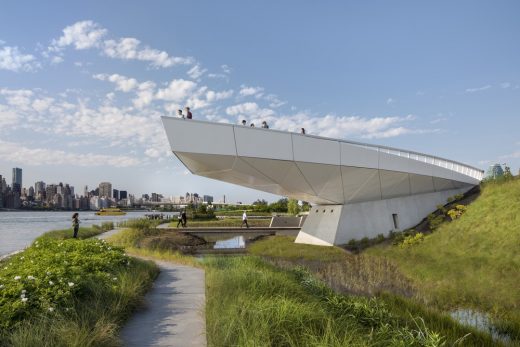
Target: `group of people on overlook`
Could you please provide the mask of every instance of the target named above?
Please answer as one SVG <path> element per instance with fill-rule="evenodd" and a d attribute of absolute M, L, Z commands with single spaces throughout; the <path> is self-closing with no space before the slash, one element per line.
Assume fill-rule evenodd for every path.
<path fill-rule="evenodd" d="M 193 119 L 193 116 L 191 112 L 189 107 L 185 107 L 184 110 L 178 109 L 177 113 L 177 117 L 185 119 Z M 266 121 L 262 121 L 261 126 L 261 128 L 268 129 L 269 129 L 269 127 Z M 305 128 L 301 128 L 300 133 L 302 134 L 306 134 Z M 245 119 L 241 122 L 243 126 L 247 126 L 247 122 Z M 255 127 L 255 123 L 251 123 L 249 127 Z"/>

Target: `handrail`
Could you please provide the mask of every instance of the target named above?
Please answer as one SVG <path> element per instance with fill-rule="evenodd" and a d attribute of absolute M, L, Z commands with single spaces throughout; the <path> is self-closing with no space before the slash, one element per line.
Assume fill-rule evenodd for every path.
<path fill-rule="evenodd" d="M 287 131 L 272 129 L 268 129 L 256 127 L 252 128 L 247 128 L 262 131 L 269 131 L 309 137 L 328 140 L 336 141 L 354 145 L 384 153 L 419 161 L 429 164 L 445 168 L 449 170 L 454 171 L 481 181 L 484 176 L 484 171 L 475 167 L 459 162 L 435 156 L 413 151 L 404 150 L 392 147 L 380 145 L 376 145 L 341 139 L 336 139 L 322 136 L 307 134 L 291 133 Z M 218 124 L 223 126 L 244 127 L 243 125 L 239 125 L 228 123 L 222 123 L 191 119 L 185 121 L 196 122 L 214 124 Z M 164 118 L 182 120 L 182 119 L 174 117 L 164 116 Z"/>

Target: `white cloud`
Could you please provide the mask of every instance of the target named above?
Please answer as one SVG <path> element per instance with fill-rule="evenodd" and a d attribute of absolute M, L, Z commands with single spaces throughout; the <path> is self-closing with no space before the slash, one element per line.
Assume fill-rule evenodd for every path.
<path fill-rule="evenodd" d="M 171 101 L 179 103 L 188 97 L 195 88 L 197 84 L 192 81 L 181 79 L 173 79 L 168 86 L 168 87 L 158 90 L 156 94 L 156 98 L 162 100 Z"/>
<path fill-rule="evenodd" d="M 264 88 L 260 87 L 250 87 L 243 85 L 242 85 L 240 90 L 239 93 L 242 96 L 252 96 L 257 94 L 263 92 Z"/>
<path fill-rule="evenodd" d="M 258 107 L 260 106 L 254 102 L 247 102 L 240 104 L 234 105 L 226 108 L 226 113 L 231 116 L 244 116 L 260 118 L 264 117 L 268 117 L 274 115 L 274 111 L 270 109 Z"/>
<path fill-rule="evenodd" d="M 520 151 L 515 151 L 515 152 L 500 156 L 499 159 L 503 160 L 506 159 L 516 159 L 520 158 Z"/>
<path fill-rule="evenodd" d="M 108 155 L 89 153 L 72 153 L 59 150 L 40 148 L 32 148 L 26 147 L 18 143 L 8 142 L 0 140 L 0 158 L 4 160 L 33 166 L 46 165 L 67 165 L 88 167 L 97 166 L 127 167 L 139 165 L 140 161 L 138 159 L 127 156 L 122 156 Z"/>
<path fill-rule="evenodd" d="M 181 64 L 189 64 L 193 63 L 193 58 L 176 57 L 170 56 L 167 52 L 154 49 L 147 47 L 141 47 L 141 44 L 139 40 L 135 38 L 122 38 L 118 40 L 108 40 L 104 41 L 103 53 L 112 58 L 117 58 L 125 60 L 138 60 L 148 62 L 154 67 L 158 68 L 160 67 L 165 68 Z"/>
<path fill-rule="evenodd" d="M 36 110 L 38 112 L 43 112 L 49 109 L 49 108 L 52 104 L 54 100 L 54 99 L 49 97 L 45 97 L 43 98 L 35 99 L 32 103 L 32 108 Z"/>
<path fill-rule="evenodd" d="M 21 71 L 29 71 L 33 70 L 39 66 L 34 56 L 30 54 L 25 54 L 21 53 L 18 47 L 3 46 L 5 47 L 0 48 L 0 69 L 9 70 L 14 72 Z"/>
<path fill-rule="evenodd" d="M 212 102 L 222 100 L 229 98 L 233 95 L 234 91 L 232 90 L 227 90 L 219 92 L 215 92 L 215 91 L 210 90 L 206 92 L 206 99 L 210 102 Z"/>
<path fill-rule="evenodd" d="M 154 82 L 150 81 L 145 81 L 147 82 L 140 83 L 138 87 L 137 96 L 132 101 L 135 107 L 139 108 L 140 109 L 150 104 L 154 100 L 155 86 L 156 86 Z"/>
<path fill-rule="evenodd" d="M 221 65 L 221 67 L 222 71 L 226 74 L 230 74 L 231 73 L 231 69 L 228 65 L 225 64 Z"/>
<path fill-rule="evenodd" d="M 30 108 L 30 105 L 32 101 L 33 93 L 31 90 L 23 89 L 19 89 L 17 90 L 4 88 L 0 90 L 0 95 L 3 95 L 9 105 L 14 106 L 22 110 L 26 110 Z"/>
<path fill-rule="evenodd" d="M 142 45 L 140 41 L 136 38 L 129 37 L 116 39 L 103 39 L 107 36 L 108 31 L 100 25 L 90 20 L 85 20 L 73 24 L 63 29 L 63 35 L 57 39 L 53 40 L 51 45 L 48 49 L 47 55 L 51 52 L 60 52 L 64 47 L 71 46 L 78 50 L 94 48 L 100 49 L 106 56 L 124 60 L 137 60 L 147 62 L 153 67 L 158 68 L 165 68 L 181 64 L 193 64 L 193 59 L 189 57 L 177 57 L 169 55 L 167 52 L 155 49 Z M 57 63 L 62 61 L 62 57 L 52 57 Z"/>
<path fill-rule="evenodd" d="M 392 98 L 388 98 L 386 101 L 387 104 L 392 104 L 396 101 Z"/>
<path fill-rule="evenodd" d="M 80 50 L 87 49 L 100 46 L 102 38 L 107 34 L 107 30 L 103 28 L 98 24 L 90 20 L 75 22 L 73 25 L 68 26 L 63 29 L 63 35 L 56 40 L 53 40 L 53 46 L 51 46 L 51 50 L 55 50 L 66 46 L 73 45 L 75 49 Z"/>
<path fill-rule="evenodd" d="M 18 121 L 19 117 L 17 113 L 12 110 L 8 107 L 1 104 L 0 105 L 0 132 L 3 130 L 7 130 L 6 126 L 11 126 L 15 125 Z"/>
<path fill-rule="evenodd" d="M 195 65 L 187 72 L 187 73 L 189 77 L 196 80 L 198 79 L 207 72 L 207 69 L 203 69 L 199 64 Z"/>
<path fill-rule="evenodd" d="M 507 82 L 502 82 L 500 85 L 501 88 L 506 89 L 511 87 L 511 83 Z"/>
<path fill-rule="evenodd" d="M 129 78 L 118 74 L 106 75 L 108 74 L 95 74 L 93 78 L 104 81 L 108 81 L 116 84 L 116 89 L 124 92 L 128 92 L 136 88 L 138 84 L 137 80 L 133 78 Z"/>
<path fill-rule="evenodd" d="M 427 129 L 415 129 L 402 125 L 408 123 L 416 118 L 412 115 L 401 117 L 375 117 L 371 118 L 355 116 L 344 116 L 326 115 L 322 117 L 314 117 L 306 113 L 298 113 L 291 115 L 276 116 L 272 114 L 267 116 L 255 114 L 258 109 L 253 105 L 243 105 L 232 109 L 230 113 L 241 115 L 249 113 L 255 115 L 249 118 L 250 122 L 258 124 L 265 120 L 271 128 L 275 129 L 295 132 L 299 132 L 299 128 L 305 128 L 308 134 L 313 134 L 327 137 L 340 138 L 356 137 L 369 139 L 394 137 L 407 134 L 428 133 L 439 131 L 435 129 L 431 130 Z"/>
<path fill-rule="evenodd" d="M 469 88 L 464 91 L 467 93 L 472 93 L 487 90 L 493 87 L 490 85 L 485 85 L 485 86 L 474 88 Z"/>

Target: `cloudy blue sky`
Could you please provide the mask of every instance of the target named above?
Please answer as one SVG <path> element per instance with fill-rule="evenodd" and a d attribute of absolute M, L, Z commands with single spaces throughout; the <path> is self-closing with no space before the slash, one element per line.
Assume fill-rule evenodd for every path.
<path fill-rule="evenodd" d="M 295 130 L 303 125 L 310 133 L 410 149 L 460 161 L 485 169 L 491 163 L 508 163 L 516 173 L 520 165 L 520 4 L 516 1 L 357 1 L 149 1 L 29 2 L 3 2 L 0 14 L 0 173 L 10 180 L 12 166 L 24 168 L 24 187 L 40 179 L 48 183 L 69 182 L 80 192 L 85 184 L 92 187 L 105 180 L 132 193 L 159 192 L 169 195 L 197 192 L 235 201 L 252 201 L 260 197 L 274 200 L 274 196 L 187 174 L 185 168 L 170 154 L 159 116 L 172 114 L 179 107 L 191 105 L 196 119 L 235 122 L 244 118 L 257 123 L 265 119 L 276 129 Z"/>

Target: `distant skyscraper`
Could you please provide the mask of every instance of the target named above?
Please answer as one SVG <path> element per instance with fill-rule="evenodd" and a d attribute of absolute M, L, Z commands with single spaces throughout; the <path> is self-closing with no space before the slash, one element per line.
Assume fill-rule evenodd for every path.
<path fill-rule="evenodd" d="M 500 164 L 495 164 L 490 166 L 487 172 L 487 178 L 495 179 L 499 177 L 503 176 L 504 172 Z"/>
<path fill-rule="evenodd" d="M 13 168 L 12 175 L 12 190 L 16 192 L 21 193 L 22 187 L 22 169 L 20 168 Z"/>
<path fill-rule="evenodd" d="M 112 195 L 112 184 L 109 182 L 101 182 L 99 185 L 99 197 L 103 197 L 110 198 Z"/>
<path fill-rule="evenodd" d="M 119 196 L 120 200 L 127 199 L 128 195 L 127 197 L 127 191 L 119 191 Z"/>
<path fill-rule="evenodd" d="M 117 202 L 119 199 L 119 190 L 115 189 L 113 189 L 113 197 Z"/>
<path fill-rule="evenodd" d="M 44 182 L 43 181 L 39 181 L 35 183 L 34 193 L 35 195 L 35 199 L 39 201 L 43 200 L 44 195 L 45 197 L 45 192 L 46 186 Z"/>

